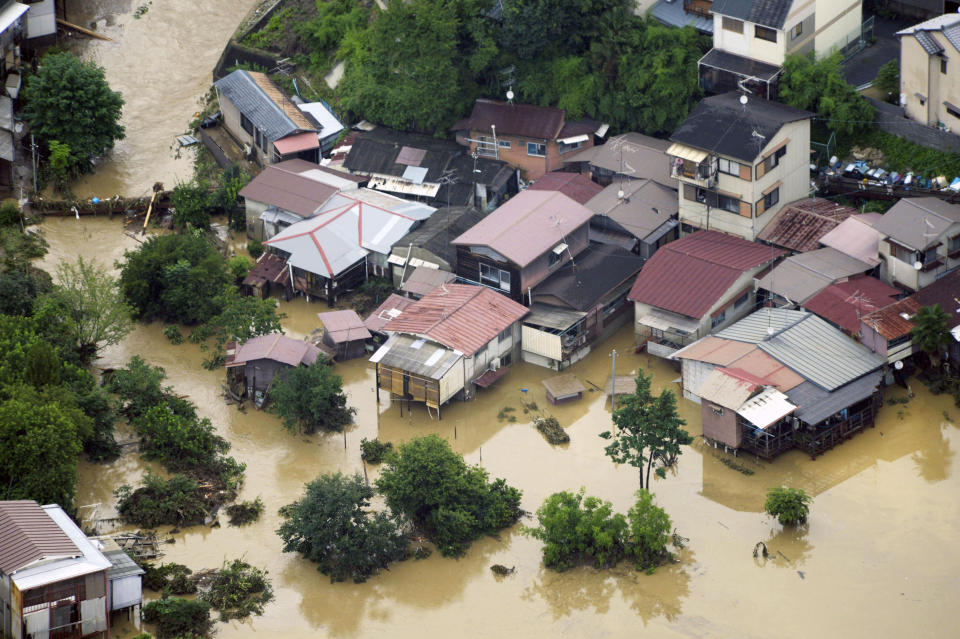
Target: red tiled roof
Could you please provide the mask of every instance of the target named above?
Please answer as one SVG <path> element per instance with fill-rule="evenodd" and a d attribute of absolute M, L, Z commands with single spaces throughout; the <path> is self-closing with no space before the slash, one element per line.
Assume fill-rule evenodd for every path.
<path fill-rule="evenodd" d="M 869 276 L 859 276 L 842 283 L 832 284 L 803 304 L 804 308 L 835 324 L 851 334 L 858 334 L 860 330 L 860 318 L 895 302 L 902 291 Z"/>
<path fill-rule="evenodd" d="M 786 205 L 760 233 L 757 238 L 776 245 L 802 252 L 818 249 L 820 238 L 840 224 L 843 220 L 857 213 L 856 209 L 836 204 L 832 201 L 823 199 L 804 199 Z"/>
<path fill-rule="evenodd" d="M 495 126 L 497 134 L 516 135 L 537 139 L 551 140 L 557 138 L 564 125 L 565 116 L 562 109 L 524 104 L 515 104 L 485 99 L 477 99 L 475 103 L 470 117 L 455 123 L 452 128 L 457 131 L 479 130 L 486 132 L 491 131 L 491 126 Z"/>
<path fill-rule="evenodd" d="M 264 359 L 276 361 L 290 366 L 309 365 L 314 363 L 321 351 L 318 347 L 312 344 L 282 335 L 277 333 L 252 338 L 239 347 L 233 355 L 229 355 L 226 363 L 228 367 L 244 365 L 248 362 Z"/>
<path fill-rule="evenodd" d="M 405 310 L 398 318 L 391 321 L 383 327 L 384 331 L 419 335 L 471 356 L 509 326 L 524 316 L 529 311 L 526 307 L 490 289 L 478 286 L 458 284 L 446 284 L 435 289 Z"/>
<path fill-rule="evenodd" d="M 592 198 L 603 190 L 601 186 L 591 180 L 585 175 L 579 173 L 561 172 L 549 172 L 538 179 L 528 189 L 533 190 L 559 191 L 579 203 L 584 205 Z"/>
<path fill-rule="evenodd" d="M 628 299 L 694 318 L 700 318 L 722 297 L 743 273 L 783 255 L 785 251 L 714 231 L 699 231 L 688 236 L 670 243 L 658 250 L 646 264 L 634 283 Z"/>
<path fill-rule="evenodd" d="M 16 501 L 0 501 L 0 573 L 9 574 L 41 559 L 59 557 L 76 557 L 84 554 L 52 518 L 33 500 L 18 500 Z"/>
<path fill-rule="evenodd" d="M 358 340 L 368 339 L 372 336 L 362 320 L 355 311 L 349 309 L 318 313 L 318 317 L 323 325 L 324 329 L 335 343 L 343 343 Z"/>

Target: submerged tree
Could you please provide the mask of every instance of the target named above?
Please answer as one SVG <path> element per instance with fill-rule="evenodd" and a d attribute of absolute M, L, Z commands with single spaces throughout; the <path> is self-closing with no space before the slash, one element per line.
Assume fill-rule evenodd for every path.
<path fill-rule="evenodd" d="M 914 344 L 927 355 L 931 368 L 938 368 L 940 361 L 941 353 L 949 346 L 950 338 L 950 316 L 937 304 L 921 307 L 913 318 L 912 339 Z"/>
<path fill-rule="evenodd" d="M 671 389 L 666 389 L 656 396 L 651 393 L 651 375 L 645 375 L 641 369 L 636 379 L 636 389 L 634 393 L 620 399 L 620 405 L 612 416 L 616 428 L 613 432 L 605 431 L 599 436 L 612 441 L 605 449 L 606 454 L 616 463 L 626 463 L 639 469 L 641 487 L 649 490 L 651 469 L 660 477 L 665 477 L 665 468 L 673 463 L 682 451 L 681 446 L 692 443 L 692 437 L 683 427 L 686 422 L 678 415 L 676 398 Z"/>
<path fill-rule="evenodd" d="M 321 356 L 311 366 L 290 368 L 286 374 L 277 380 L 270 392 L 273 409 L 282 419 L 286 428 L 292 432 L 341 431 L 351 422 L 355 409 L 347 406 L 347 400 L 342 388 L 342 380 L 339 375 L 334 374 L 332 368 L 325 358 Z"/>
<path fill-rule="evenodd" d="M 807 519 L 812 498 L 804 490 L 784 487 L 775 487 L 768 490 L 764 508 L 766 513 L 777 518 L 782 525 L 792 525 L 804 523 Z"/>

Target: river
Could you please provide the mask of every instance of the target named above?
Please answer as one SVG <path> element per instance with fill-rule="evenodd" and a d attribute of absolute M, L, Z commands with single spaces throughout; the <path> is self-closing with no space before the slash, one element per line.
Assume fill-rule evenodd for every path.
<path fill-rule="evenodd" d="M 104 352 L 101 366 L 118 366 L 137 353 L 166 369 L 171 385 L 190 397 L 233 445 L 231 453 L 248 466 L 241 498 L 262 497 L 268 506 L 261 520 L 247 527 L 193 527 L 174 535 L 164 558 L 201 570 L 239 556 L 269 571 L 277 596 L 260 618 L 220 626 L 220 636 L 351 637 L 506 636 L 628 637 L 643 629 L 665 637 L 954 636 L 960 616 L 956 603 L 960 590 L 960 547 L 954 536 L 960 524 L 960 475 L 952 461 L 960 443 L 959 410 L 947 396 L 933 396 L 915 380 L 910 403 L 883 408 L 876 426 L 813 461 L 794 451 L 768 464 L 743 456 L 735 461 L 756 472 L 748 476 L 721 464 L 716 451 L 699 444 L 686 448 L 676 468 L 652 488 L 689 544 L 676 562 L 648 576 L 623 565 L 607 572 L 582 567 L 558 575 L 541 567 L 539 543 L 514 530 L 476 542 L 459 561 L 438 556 L 398 564 L 364 584 L 332 584 L 306 560 L 280 551 L 278 507 L 298 499 L 304 483 L 325 472 L 363 472 L 358 446 L 362 436 L 397 442 L 436 431 L 467 459 L 524 490 L 523 507 L 532 513 L 551 492 L 583 488 L 627 511 L 638 482 L 633 468 L 615 466 L 605 457 L 599 433 L 610 424 L 609 402 L 596 392 L 578 402 L 558 407 L 547 405 L 540 380 L 552 373 L 527 364 L 515 365 L 506 377 L 468 403 L 452 402 L 438 423 L 418 407 L 402 416 L 383 393 L 376 405 L 373 371 L 364 359 L 336 364 L 351 405 L 357 408 L 356 424 L 343 435 L 292 436 L 268 413 L 227 406 L 220 395 L 224 372 L 201 368 L 202 355 L 194 344 L 170 345 L 157 323 L 139 326 L 123 343 Z M 137 243 L 122 233 L 120 221 L 103 218 L 50 219 L 42 225 L 52 248 L 42 266 L 80 254 L 109 264 Z M 626 374 L 641 367 L 653 371 L 655 388 L 676 387 L 677 371 L 662 361 L 632 354 L 629 326 L 572 369 L 581 378 L 602 385 L 610 373 L 609 349 L 618 349 L 617 373 Z M 112 491 L 122 483 L 137 483 L 145 466 L 134 454 L 108 465 L 82 464 L 77 504 L 113 504 Z M 800 487 L 815 496 L 807 528 L 787 532 L 761 512 L 766 488 L 777 485 Z M 568 446 L 548 446 L 521 410 L 521 387 L 567 428 L 572 440 Z M 282 305 L 289 334 L 299 338 L 314 328 L 325 305 L 296 301 Z M 700 434 L 699 407 L 681 398 L 680 407 L 692 435 Z M 765 541 L 774 557 L 756 561 L 750 552 L 758 541 Z M 515 574 L 497 578 L 488 568 L 495 563 L 516 567 Z M 496 414 L 505 406 L 515 407 L 516 423 L 499 421 Z M 134 634 L 128 623 L 115 636 Z"/>

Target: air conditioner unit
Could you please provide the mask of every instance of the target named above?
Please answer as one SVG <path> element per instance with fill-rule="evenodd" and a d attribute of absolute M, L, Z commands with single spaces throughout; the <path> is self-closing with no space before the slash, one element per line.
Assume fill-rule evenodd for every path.
<path fill-rule="evenodd" d="M 245 143 L 243 147 L 243 154 L 245 158 L 250 159 L 253 153 L 253 148 L 249 143 Z"/>
<path fill-rule="evenodd" d="M 489 363 L 489 367 L 490 369 L 495 371 L 499 369 L 501 365 L 501 363 L 500 358 L 492 358 Z"/>

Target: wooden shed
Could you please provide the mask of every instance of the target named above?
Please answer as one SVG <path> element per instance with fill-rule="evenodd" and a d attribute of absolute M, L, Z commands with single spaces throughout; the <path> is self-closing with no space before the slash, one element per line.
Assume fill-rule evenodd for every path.
<path fill-rule="evenodd" d="M 322 352 L 328 359 L 332 358 L 332 350 L 323 345 L 318 346 L 276 333 L 253 338 L 241 345 L 233 343 L 227 345 L 226 354 L 227 383 L 231 392 L 239 398 L 252 397 L 258 404 L 262 402 L 274 379 L 290 368 L 296 366 L 308 366 L 314 363 Z"/>
<path fill-rule="evenodd" d="M 578 400 L 582 398 L 583 393 L 586 389 L 576 376 L 572 374 L 563 374 L 546 379 L 542 382 L 546 390 L 546 398 L 553 404 L 557 404 L 562 402 Z"/>
<path fill-rule="evenodd" d="M 339 310 L 317 314 L 323 326 L 323 343 L 334 350 L 336 358 L 341 361 L 360 357 L 366 355 L 366 344 L 372 335 L 356 312 L 352 310 Z"/>

